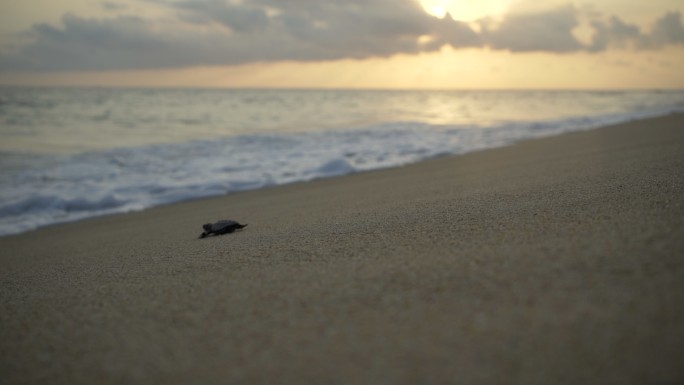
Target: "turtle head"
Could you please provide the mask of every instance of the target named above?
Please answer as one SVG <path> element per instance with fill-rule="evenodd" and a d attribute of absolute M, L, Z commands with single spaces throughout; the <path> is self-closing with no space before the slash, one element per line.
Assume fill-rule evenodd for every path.
<path fill-rule="evenodd" d="M 205 231 L 207 232 L 211 232 L 212 228 L 213 225 L 211 223 L 207 223 L 202 226 Z"/>

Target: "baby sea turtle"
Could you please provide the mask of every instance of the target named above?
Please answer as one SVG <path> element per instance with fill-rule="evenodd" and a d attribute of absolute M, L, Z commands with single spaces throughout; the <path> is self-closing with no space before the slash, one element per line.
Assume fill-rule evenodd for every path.
<path fill-rule="evenodd" d="M 232 220 L 220 220 L 214 223 L 208 223 L 203 225 L 204 232 L 200 236 L 199 238 L 203 238 L 211 234 L 220 235 L 229 233 L 233 233 L 236 229 L 241 229 L 247 226 L 247 224 L 244 225 Z"/>

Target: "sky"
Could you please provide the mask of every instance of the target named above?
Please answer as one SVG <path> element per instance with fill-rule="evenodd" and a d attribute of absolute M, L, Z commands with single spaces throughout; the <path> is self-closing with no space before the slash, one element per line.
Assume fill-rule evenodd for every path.
<path fill-rule="evenodd" d="M 141 87 L 212 87 L 500 89 L 589 89 L 684 88 L 684 0 L 596 0 L 589 2 L 567 0 L 147 0 L 0 0 L 0 85 L 136 86 Z"/>

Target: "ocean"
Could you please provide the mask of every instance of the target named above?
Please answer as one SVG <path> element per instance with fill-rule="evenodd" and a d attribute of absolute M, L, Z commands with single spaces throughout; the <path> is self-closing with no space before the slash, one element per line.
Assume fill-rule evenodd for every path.
<path fill-rule="evenodd" d="M 684 91 L 438 91 L 207 89 L 36 88 L 0 87 L 0 236 L 19 233 L 47 225 L 107 214 L 130 212 L 168 203 L 384 168 L 397 167 L 427 159 L 509 145 L 522 140 L 594 128 L 610 124 L 684 111 Z"/>

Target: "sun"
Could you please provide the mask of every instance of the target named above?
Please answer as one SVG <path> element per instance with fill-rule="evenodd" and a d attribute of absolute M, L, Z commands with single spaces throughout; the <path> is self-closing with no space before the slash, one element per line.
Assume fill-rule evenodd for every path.
<path fill-rule="evenodd" d="M 427 13 L 442 19 L 448 12 L 454 19 L 467 22 L 472 21 L 489 16 L 499 16 L 505 12 L 512 0 L 419 0 L 422 6 Z"/>
<path fill-rule="evenodd" d="M 447 12 L 447 6 L 450 1 L 448 0 L 421 0 L 421 4 L 426 12 L 439 18 L 443 18 Z"/>

